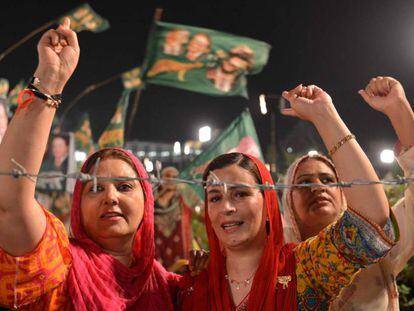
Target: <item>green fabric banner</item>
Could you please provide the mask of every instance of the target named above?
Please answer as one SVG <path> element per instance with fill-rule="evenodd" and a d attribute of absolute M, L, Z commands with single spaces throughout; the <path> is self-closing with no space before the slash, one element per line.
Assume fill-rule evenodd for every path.
<path fill-rule="evenodd" d="M 135 90 L 140 88 L 143 86 L 141 78 L 141 69 L 140 67 L 136 67 L 122 74 L 122 80 L 124 88 L 130 90 Z"/>
<path fill-rule="evenodd" d="M 92 132 L 90 123 L 89 114 L 85 113 L 81 118 L 78 126 L 74 133 L 75 142 L 75 146 L 76 150 L 84 151 L 85 152 L 86 152 L 88 156 L 94 152 L 94 145 Z"/>
<path fill-rule="evenodd" d="M 107 30 L 110 26 L 109 22 L 94 11 L 91 6 L 87 3 L 86 3 L 70 11 L 58 19 L 58 23 L 62 23 L 63 17 L 69 17 L 71 21 L 71 28 L 76 32 L 80 32 L 84 30 L 95 32 L 101 32 Z"/>
<path fill-rule="evenodd" d="M 7 101 L 7 96 L 9 89 L 9 82 L 8 80 L 4 78 L 0 78 L 0 110 L 1 108 L 0 115 L 0 124 L 0 128 L 3 128 L 7 127 L 7 119 L 9 115 Z M 0 133 L 0 142 L 2 138 L 2 133 Z M 4 126 L 2 127 L 2 124 L 5 124 L 5 127 Z M 1 116 L 5 115 L 4 116 L 4 117 Z"/>
<path fill-rule="evenodd" d="M 180 177 L 184 179 L 201 179 L 204 171 L 210 161 L 219 155 L 232 152 L 240 152 L 249 154 L 263 160 L 261 148 L 251 115 L 248 109 L 246 109 L 220 134 L 207 148 L 207 149 L 198 156 L 181 172 Z M 204 195 L 202 187 L 198 185 L 193 187 L 202 199 Z"/>
<path fill-rule="evenodd" d="M 115 112 L 109 124 L 98 140 L 98 144 L 99 148 L 116 147 L 124 147 L 124 137 L 125 119 L 128 106 L 129 102 L 129 97 L 132 90 L 124 90 L 119 101 Z"/>
<path fill-rule="evenodd" d="M 15 88 L 11 89 L 9 93 L 7 98 L 7 102 L 9 117 L 12 117 L 18 105 L 18 101 L 17 101 L 19 93 L 25 89 L 26 84 L 24 80 L 20 80 L 14 87 Z"/>
<path fill-rule="evenodd" d="M 0 78 L 0 97 L 2 98 L 6 98 L 9 90 L 9 82 L 8 80 L 4 78 Z"/>
<path fill-rule="evenodd" d="M 259 73 L 267 63 L 270 49 L 270 45 L 260 41 L 213 30 L 177 24 L 158 22 L 154 32 L 150 39 L 147 54 L 147 63 L 145 75 L 145 81 L 150 83 L 168 86 L 212 95 L 225 96 L 236 95 L 247 97 L 247 82 L 246 75 Z"/>

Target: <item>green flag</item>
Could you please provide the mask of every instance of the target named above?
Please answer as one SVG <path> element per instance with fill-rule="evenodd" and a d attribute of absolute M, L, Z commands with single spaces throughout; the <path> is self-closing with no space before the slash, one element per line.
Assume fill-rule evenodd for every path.
<path fill-rule="evenodd" d="M 267 43 L 248 38 L 208 29 L 170 23 L 158 22 L 149 43 L 146 60 L 148 65 L 145 75 L 145 81 L 150 83 L 168 86 L 213 95 L 225 96 L 236 95 L 247 97 L 247 82 L 246 75 L 259 73 L 267 63 L 270 47 Z"/>
<path fill-rule="evenodd" d="M 129 96 L 131 92 L 130 90 L 124 90 L 119 101 L 115 112 L 109 124 L 105 130 L 102 134 L 98 141 L 99 148 L 112 147 L 123 147 L 124 143 L 124 135 L 125 121 L 126 113 L 129 101 Z"/>
<path fill-rule="evenodd" d="M 257 135 L 252 118 L 248 109 L 245 109 L 229 126 L 209 145 L 207 149 L 198 156 L 181 172 L 180 177 L 184 179 L 201 179 L 203 172 L 213 158 L 219 155 L 232 152 L 240 152 L 252 155 L 258 158 L 263 159 L 259 141 Z M 203 196 L 203 190 L 201 186 L 196 186 L 195 189 L 201 198 Z"/>
<path fill-rule="evenodd" d="M 4 78 L 0 78 L 0 98 L 7 98 L 7 94 L 9 90 L 9 82 L 8 80 Z"/>
<path fill-rule="evenodd" d="M 88 113 L 85 113 L 81 118 L 77 129 L 75 130 L 74 134 L 75 142 L 75 146 L 76 150 L 80 150 L 85 152 L 89 155 L 93 153 L 94 151 L 94 145 L 92 133 L 91 128 L 90 121 Z"/>
<path fill-rule="evenodd" d="M 125 89 L 134 90 L 138 89 L 142 86 L 142 82 L 140 74 L 141 74 L 141 69 L 140 67 L 136 67 L 122 74 L 122 79 L 123 85 Z"/>
<path fill-rule="evenodd" d="M 26 84 L 24 80 L 20 80 L 14 87 L 15 88 L 11 89 L 8 95 L 7 100 L 8 109 L 9 117 L 11 117 L 16 109 L 18 105 L 18 101 L 17 101 L 19 93 L 25 89 Z"/>
<path fill-rule="evenodd" d="M 69 17 L 71 21 L 71 28 L 76 32 L 80 32 L 84 30 L 95 32 L 101 32 L 108 29 L 110 25 L 108 21 L 96 13 L 88 3 L 86 3 L 70 11 L 58 19 L 58 23 L 62 23 L 64 17 Z"/>
<path fill-rule="evenodd" d="M 0 109 L 3 109 L 4 113 L 6 113 L 5 117 L 8 117 L 9 113 L 8 111 L 7 98 L 7 94 L 9 90 L 9 82 L 8 80 L 4 78 L 0 78 Z M 1 139 L 1 133 L 0 135 L 0 141 Z"/>

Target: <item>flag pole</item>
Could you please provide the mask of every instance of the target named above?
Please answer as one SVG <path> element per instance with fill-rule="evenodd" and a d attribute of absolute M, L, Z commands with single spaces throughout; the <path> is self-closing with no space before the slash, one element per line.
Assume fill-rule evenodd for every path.
<path fill-rule="evenodd" d="M 135 93 L 134 100 L 132 107 L 131 113 L 129 118 L 126 136 L 128 138 L 130 137 L 131 133 L 132 126 L 137 112 L 142 91 L 145 81 L 145 76 L 148 65 L 148 55 L 145 56 L 141 69 L 143 86 L 142 87 L 137 89 Z M 155 32 L 156 22 L 160 21 L 162 16 L 163 10 L 162 8 L 156 8 L 153 19 L 153 22 L 150 28 L 146 46 L 148 51 L 148 45 L 151 39 L 154 32 Z"/>
<path fill-rule="evenodd" d="M 53 20 L 37 28 L 24 37 L 20 40 L 14 44 L 12 45 L 0 54 L 0 62 L 9 54 L 24 43 L 37 34 L 48 28 L 54 24 L 55 22 L 55 20 Z"/>
<path fill-rule="evenodd" d="M 276 140 L 277 142 L 276 133 L 276 114 L 277 114 L 283 99 L 281 95 L 271 94 L 266 94 L 264 98 L 269 99 L 276 101 L 277 101 L 278 105 L 272 104 L 268 105 L 270 113 L 270 141 L 269 152 L 270 172 L 275 175 L 272 176 L 276 177 L 277 167 L 277 149 L 276 144 L 277 146 Z"/>
<path fill-rule="evenodd" d="M 60 117 L 59 124 L 57 125 L 57 129 L 61 129 L 62 126 L 68 112 L 84 97 L 90 93 L 103 86 L 112 82 L 120 77 L 121 77 L 124 72 L 123 72 L 112 76 L 102 81 L 92 84 L 87 87 L 80 93 L 67 105 L 63 111 L 61 116 Z"/>

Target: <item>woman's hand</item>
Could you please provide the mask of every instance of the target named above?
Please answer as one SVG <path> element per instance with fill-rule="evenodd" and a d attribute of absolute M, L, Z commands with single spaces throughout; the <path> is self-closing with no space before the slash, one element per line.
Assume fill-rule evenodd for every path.
<path fill-rule="evenodd" d="M 39 62 L 34 76 L 40 79 L 40 90 L 49 94 L 60 94 L 64 87 L 76 68 L 79 58 L 80 51 L 76 33 L 70 29 L 70 18 L 65 18 L 62 24 L 56 29 L 52 29 L 46 32 L 41 38 L 37 46 L 39 58 Z"/>
<path fill-rule="evenodd" d="M 391 77 L 385 77 L 379 76 L 375 78 L 372 78 L 365 88 L 366 89 L 362 89 L 358 92 L 363 98 L 372 108 L 385 114 L 388 116 L 390 116 L 400 109 L 401 105 L 403 105 L 408 102 L 403 88 L 401 84 L 395 79 Z"/>
<path fill-rule="evenodd" d="M 191 274 L 191 276 L 195 276 L 201 273 L 201 271 L 207 268 L 209 257 L 209 252 L 204 250 L 190 250 L 189 263 L 189 270 Z"/>
<path fill-rule="evenodd" d="M 389 118 L 401 144 L 405 148 L 411 148 L 414 144 L 414 113 L 407 99 L 403 88 L 399 81 L 391 77 L 380 77 L 373 78 L 367 85 L 364 90 L 360 90 L 359 93 L 363 98 L 372 108 L 385 114 Z"/>
<path fill-rule="evenodd" d="M 329 118 L 335 118 L 339 117 L 332 102 L 331 96 L 322 89 L 315 85 L 304 86 L 301 84 L 289 91 L 283 91 L 282 96 L 291 103 L 291 108 L 286 108 L 281 110 L 282 115 L 297 117 L 301 119 L 309 121 L 315 124 L 319 122 L 325 121 Z"/>

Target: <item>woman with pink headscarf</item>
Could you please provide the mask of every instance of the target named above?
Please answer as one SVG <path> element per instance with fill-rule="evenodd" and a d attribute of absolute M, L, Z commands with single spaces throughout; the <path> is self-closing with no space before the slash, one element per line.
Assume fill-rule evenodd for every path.
<path fill-rule="evenodd" d="M 14 179 L 10 176 L 0 176 L 0 306 L 23 310 L 173 310 L 172 294 L 177 276 L 166 272 L 154 259 L 154 237 L 153 198 L 148 176 L 139 160 L 124 149 L 103 149 L 92 155 L 83 166 L 82 171 L 102 177 L 95 182 L 89 181 L 76 183 L 71 214 L 71 225 L 72 235 L 70 239 L 61 222 L 41 206 L 34 198 L 35 182 L 29 178 Z M 76 35 L 70 28 L 70 20 L 66 18 L 62 25 L 45 33 L 38 44 L 39 64 L 28 90 L 23 93 L 22 102 L 12 121 L 0 146 L 0 171 L 11 171 L 15 168 L 12 158 L 33 175 L 39 172 L 53 118 L 60 102 L 59 95 L 75 69 L 79 56 L 79 48 Z"/>

